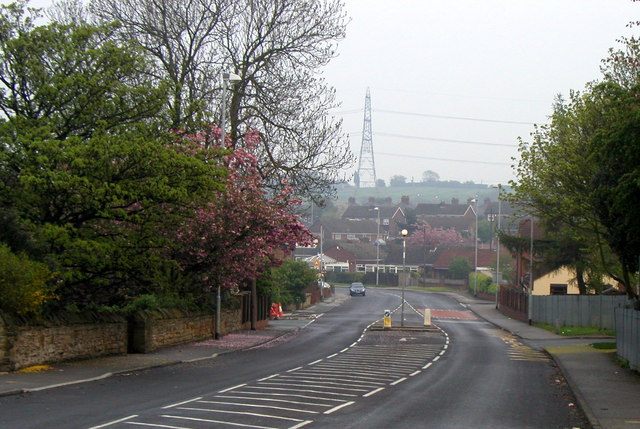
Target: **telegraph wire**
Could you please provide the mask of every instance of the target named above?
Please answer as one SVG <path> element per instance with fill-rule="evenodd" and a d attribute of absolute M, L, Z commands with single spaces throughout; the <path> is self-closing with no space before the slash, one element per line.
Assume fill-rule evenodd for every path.
<path fill-rule="evenodd" d="M 457 159 L 443 158 L 423 156 L 412 154 L 411 155 L 407 154 L 394 153 L 382 152 L 376 152 L 377 156 L 378 155 L 409 158 L 416 159 L 424 159 L 429 160 L 462 163 L 481 164 L 486 165 L 490 165 L 511 166 L 511 163 L 495 162 L 490 161 L 468 160 Z"/>
<path fill-rule="evenodd" d="M 385 113 L 398 115 L 411 116 L 428 117 L 442 119 L 458 120 L 505 124 L 518 125 L 527 125 L 531 126 L 537 124 L 532 122 L 503 120 L 495 119 L 478 118 L 446 115 L 442 115 L 423 113 L 401 111 L 382 109 L 372 109 L 372 112 Z M 363 112 L 363 109 L 353 109 L 349 110 L 336 111 L 330 112 L 334 115 L 345 115 L 359 113 Z"/>
<path fill-rule="evenodd" d="M 465 140 L 448 139 L 432 137 L 413 136 L 391 133 L 377 132 L 373 132 L 373 136 L 388 137 L 393 137 L 405 139 L 421 140 L 430 141 L 439 141 L 453 143 L 466 144 L 477 145 L 494 146 L 514 148 L 514 149 L 518 147 L 518 144 L 496 143 Z M 349 136 L 362 134 L 361 130 L 353 132 L 347 133 Z"/>
<path fill-rule="evenodd" d="M 405 135 L 390 133 L 385 133 L 377 132 L 372 134 L 377 136 L 388 137 L 392 137 L 417 140 L 436 141 L 465 144 L 481 145 L 492 146 L 498 146 L 503 147 L 518 148 L 517 144 L 513 144 L 495 143 L 474 141 L 462 140 L 448 139 L 428 137 L 415 136 Z"/>
<path fill-rule="evenodd" d="M 518 121 L 497 120 L 493 119 L 488 119 L 465 117 L 454 116 L 440 115 L 420 113 L 398 111 L 377 109 L 373 109 L 374 112 L 386 113 L 393 114 L 409 116 L 413 116 L 428 117 L 444 119 L 462 120 L 471 121 L 483 122 L 496 123 L 511 124 L 520 125 L 535 125 L 535 123 Z"/>

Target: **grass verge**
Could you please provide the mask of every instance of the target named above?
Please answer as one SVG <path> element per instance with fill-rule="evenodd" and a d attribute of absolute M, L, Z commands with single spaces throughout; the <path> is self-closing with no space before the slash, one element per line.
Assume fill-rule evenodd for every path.
<path fill-rule="evenodd" d="M 560 335 L 567 336 L 579 336 L 596 335 L 600 335 L 615 336 L 615 331 L 610 329 L 602 329 L 595 327 L 584 327 L 562 326 L 558 328 L 552 325 L 546 324 L 535 324 L 536 327 L 542 328 Z"/>

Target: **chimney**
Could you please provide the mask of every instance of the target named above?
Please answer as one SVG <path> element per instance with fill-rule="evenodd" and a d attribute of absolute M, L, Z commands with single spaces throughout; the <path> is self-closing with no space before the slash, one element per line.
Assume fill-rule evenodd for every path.
<path fill-rule="evenodd" d="M 407 195 L 401 197 L 401 204 L 407 206 L 410 204 L 410 200 L 409 196 L 405 196 Z"/>
<path fill-rule="evenodd" d="M 451 200 L 451 204 L 454 205 L 458 205 L 459 203 L 459 199 L 455 198 L 452 198 Z"/>

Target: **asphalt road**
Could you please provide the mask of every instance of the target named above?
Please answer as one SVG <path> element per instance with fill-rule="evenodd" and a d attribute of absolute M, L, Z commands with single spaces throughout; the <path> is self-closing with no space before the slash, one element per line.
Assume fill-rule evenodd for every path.
<path fill-rule="evenodd" d="M 260 428 L 338 427 L 343 428 L 587 428 L 586 424 L 558 370 L 547 356 L 481 320 L 447 296 L 406 291 L 405 325 L 421 324 L 420 309 L 431 308 L 434 322 L 440 329 L 426 332 L 380 331 L 364 330 L 382 316 L 385 309 L 393 310 L 392 324 L 400 325 L 399 291 L 368 289 L 366 297 L 353 297 L 318 319 L 303 330 L 269 346 L 221 356 L 213 360 L 131 373 L 98 381 L 0 399 L 0 428 L 130 428 L 134 427 L 183 428 L 237 427 Z"/>

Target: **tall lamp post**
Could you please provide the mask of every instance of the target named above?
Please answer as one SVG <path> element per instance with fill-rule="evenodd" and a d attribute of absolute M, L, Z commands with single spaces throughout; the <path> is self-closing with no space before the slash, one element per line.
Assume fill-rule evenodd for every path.
<path fill-rule="evenodd" d="M 401 326 L 404 327 L 404 311 L 405 293 L 406 275 L 405 270 L 406 272 L 406 236 L 408 235 L 408 231 L 404 228 L 401 233 L 403 240 L 403 269 L 402 274 L 403 272 L 402 287 L 402 293 L 401 297 L 402 301 L 401 306 Z"/>
<path fill-rule="evenodd" d="M 470 201 L 475 205 L 474 209 L 475 219 L 475 230 L 474 245 L 475 243 L 474 250 L 475 255 L 474 262 L 474 296 L 477 295 L 477 277 L 478 255 L 478 224 L 477 203 L 477 198 Z"/>
<path fill-rule="evenodd" d="M 534 237 L 534 219 L 532 215 L 530 221 L 530 245 L 529 278 L 529 288 L 528 317 L 528 321 L 530 325 L 532 324 L 533 300 L 534 277 L 533 272 L 533 255 L 534 245 L 533 241 Z"/>
<path fill-rule="evenodd" d="M 496 280 L 497 286 L 496 290 L 495 299 L 496 308 L 498 308 L 499 304 L 498 300 L 500 288 L 501 281 L 500 270 L 500 249 L 501 245 L 500 241 L 501 221 L 501 183 L 495 186 L 498 190 L 498 216 L 497 225 L 498 233 L 496 237 L 497 241 L 496 269 Z"/>
<path fill-rule="evenodd" d="M 377 211 L 377 226 L 376 247 L 376 286 L 380 285 L 379 284 L 379 261 L 380 233 L 380 208 L 375 206 L 374 210 Z"/>
<path fill-rule="evenodd" d="M 222 73 L 222 84 L 223 84 L 221 108 L 221 121 L 220 125 L 221 129 L 221 142 L 224 146 L 226 136 L 225 132 L 226 124 L 227 93 L 229 83 L 235 84 L 241 80 L 241 77 L 233 73 Z M 221 288 L 218 284 L 216 294 L 216 313 L 215 330 L 214 339 L 220 339 L 221 335 L 220 331 L 221 317 Z M 251 298 L 255 300 L 255 296 Z"/>

